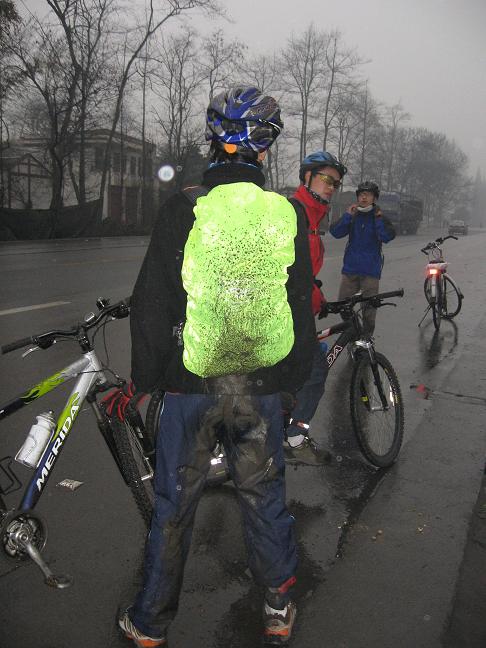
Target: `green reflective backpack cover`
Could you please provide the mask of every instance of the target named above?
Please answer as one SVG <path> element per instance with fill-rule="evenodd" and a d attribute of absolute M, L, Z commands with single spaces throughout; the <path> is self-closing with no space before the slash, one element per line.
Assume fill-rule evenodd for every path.
<path fill-rule="evenodd" d="M 296 213 L 287 199 L 275 193 L 265 191 L 252 183 L 241 182 L 216 186 L 205 196 L 199 197 L 194 208 L 195 221 L 185 246 L 182 273 L 183 284 L 188 296 L 183 339 L 184 346 L 183 359 L 186 369 L 199 376 L 209 377 L 248 373 L 260 368 L 272 366 L 287 356 L 294 343 L 293 320 L 287 298 L 286 283 L 288 279 L 287 268 L 294 263 L 294 241 L 297 231 Z"/>

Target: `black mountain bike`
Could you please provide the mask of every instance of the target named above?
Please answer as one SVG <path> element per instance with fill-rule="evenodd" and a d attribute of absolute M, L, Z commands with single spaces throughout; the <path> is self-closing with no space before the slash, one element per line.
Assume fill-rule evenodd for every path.
<path fill-rule="evenodd" d="M 109 300 L 97 299 L 98 313 L 91 313 L 81 322 L 66 330 L 53 330 L 16 341 L 0 347 L 3 354 L 28 346 L 25 356 L 39 349 L 47 349 L 60 340 L 69 340 L 78 344 L 81 351 L 80 357 L 60 371 L 27 390 L 0 408 L 0 421 L 69 380 L 75 380 L 74 386 L 62 412 L 56 421 L 52 418 L 52 426 L 44 443 L 31 439 L 30 453 L 39 444 L 40 454 L 32 460 L 27 459 L 33 473 L 16 508 L 8 509 L 3 498 L 20 489 L 21 484 L 14 471 L 12 457 L 3 457 L 0 461 L 0 541 L 4 554 L 11 559 L 31 558 L 44 574 L 46 584 L 56 588 L 68 587 L 72 581 L 68 576 L 54 575 L 40 554 L 48 538 L 46 522 L 35 512 L 35 508 L 51 477 L 53 468 L 60 456 L 84 402 L 88 402 L 95 416 L 99 430 L 103 436 L 125 482 L 130 488 L 144 521 L 149 525 L 153 506 L 153 466 L 154 446 L 146 432 L 138 408 L 140 396 L 127 393 L 127 382 L 101 363 L 94 349 L 94 339 L 97 331 L 109 321 L 125 318 L 129 315 L 129 299 L 110 305 Z M 115 380 L 109 380 L 106 374 L 111 374 Z"/>
<path fill-rule="evenodd" d="M 321 341 L 334 334 L 341 333 L 327 354 L 326 359 L 330 369 L 348 344 L 354 365 L 351 377 L 349 398 L 352 426 L 362 453 L 369 462 L 380 469 L 391 466 L 397 459 L 403 441 L 404 421 L 404 407 L 399 383 L 396 373 L 388 359 L 375 349 L 374 339 L 364 332 L 362 313 L 364 309 L 397 305 L 386 300 L 402 296 L 405 292 L 401 289 L 376 295 L 371 297 L 364 297 L 359 293 L 346 300 L 327 303 L 324 311 L 323 316 L 334 313 L 342 316 L 344 321 L 319 332 L 318 337 Z"/>

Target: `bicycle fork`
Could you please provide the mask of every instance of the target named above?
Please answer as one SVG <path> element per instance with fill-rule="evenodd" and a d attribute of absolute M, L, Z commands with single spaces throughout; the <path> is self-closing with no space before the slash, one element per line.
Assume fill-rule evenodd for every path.
<path fill-rule="evenodd" d="M 368 407 L 371 412 L 376 411 L 387 411 L 390 407 L 390 406 L 385 394 L 381 378 L 379 371 L 378 364 L 376 360 L 373 342 L 365 340 L 357 340 L 355 343 L 356 346 L 363 349 L 367 352 L 370 359 L 370 364 L 373 376 L 374 383 L 376 387 L 380 400 L 382 406 L 373 406 L 368 393 L 366 393 L 366 388 L 363 390 L 368 401 Z"/>

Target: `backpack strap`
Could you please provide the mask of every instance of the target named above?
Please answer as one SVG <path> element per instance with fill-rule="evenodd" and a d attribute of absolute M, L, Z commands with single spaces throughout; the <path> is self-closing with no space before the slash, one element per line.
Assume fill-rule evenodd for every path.
<path fill-rule="evenodd" d="M 196 186 L 187 187 L 182 190 L 183 195 L 188 199 L 192 206 L 195 206 L 198 198 L 206 195 L 209 193 L 209 189 L 203 185 L 194 185 Z"/>
<path fill-rule="evenodd" d="M 305 216 L 308 232 L 315 235 L 320 234 L 318 227 L 315 229 L 311 228 L 306 209 L 304 204 L 298 199 L 292 196 L 292 197 L 288 198 L 289 202 L 296 208 L 301 208 Z"/>
<path fill-rule="evenodd" d="M 299 211 L 303 212 L 305 219 L 307 227 L 308 233 L 315 234 L 319 234 L 319 229 L 311 229 L 305 206 L 300 200 L 292 196 L 288 200 L 296 210 L 296 212 Z M 317 288 L 321 289 L 323 284 L 322 281 L 313 276 L 313 282 L 317 287 Z"/>

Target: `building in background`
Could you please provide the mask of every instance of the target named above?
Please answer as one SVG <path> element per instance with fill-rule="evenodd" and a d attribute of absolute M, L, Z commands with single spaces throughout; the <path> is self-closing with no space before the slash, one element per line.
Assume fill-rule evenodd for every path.
<path fill-rule="evenodd" d="M 157 206 L 158 186 L 155 173 L 156 149 L 154 144 L 129 135 L 122 135 L 118 132 L 114 136 L 108 162 L 106 186 L 104 191 L 102 219 L 129 226 L 140 227 L 152 223 Z M 45 138 L 37 136 L 19 138 L 3 149 L 0 162 L 1 184 L 0 206 L 16 209 L 49 209 L 51 198 L 51 182 L 50 159 Z M 85 204 L 99 199 L 102 175 L 105 162 L 105 152 L 109 134 L 109 129 L 93 129 L 85 132 L 83 140 L 85 167 Z M 72 152 L 65 162 L 63 177 L 63 207 L 82 204 L 79 193 L 80 163 L 80 140 L 78 136 L 74 143 Z"/>

